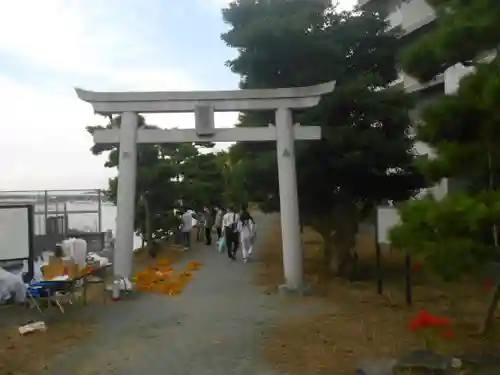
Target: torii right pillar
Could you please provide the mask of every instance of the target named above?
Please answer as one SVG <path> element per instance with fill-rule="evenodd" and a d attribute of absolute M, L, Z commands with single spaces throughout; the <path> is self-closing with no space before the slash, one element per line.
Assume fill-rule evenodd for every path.
<path fill-rule="evenodd" d="M 277 156 L 279 187 L 281 224 L 283 255 L 283 264 L 285 279 L 285 283 L 279 287 L 281 293 L 305 293 L 307 288 L 303 281 L 303 257 L 300 228 L 297 185 L 296 163 L 295 154 L 295 141 L 294 128 L 292 118 L 292 111 L 288 108 L 277 108 L 275 114 L 275 119 L 277 135 Z"/>

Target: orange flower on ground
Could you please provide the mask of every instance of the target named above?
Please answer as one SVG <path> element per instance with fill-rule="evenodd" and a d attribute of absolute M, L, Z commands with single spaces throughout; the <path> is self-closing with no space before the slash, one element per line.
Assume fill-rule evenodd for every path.
<path fill-rule="evenodd" d="M 202 263 L 198 262 L 192 262 L 188 264 L 187 267 L 188 270 L 198 270 L 200 267 L 201 269 Z"/>
<path fill-rule="evenodd" d="M 138 291 L 151 292 L 171 296 L 180 294 L 184 288 L 194 277 L 192 271 L 199 269 L 202 264 L 198 262 L 192 262 L 187 265 L 185 271 L 181 272 L 178 276 L 174 277 L 174 270 L 171 264 L 168 260 L 159 260 L 154 267 L 149 268 L 141 272 L 137 273 L 135 278 Z"/>
<path fill-rule="evenodd" d="M 172 265 L 171 261 L 170 261 L 167 259 L 161 259 L 156 262 L 157 267 L 171 267 Z"/>

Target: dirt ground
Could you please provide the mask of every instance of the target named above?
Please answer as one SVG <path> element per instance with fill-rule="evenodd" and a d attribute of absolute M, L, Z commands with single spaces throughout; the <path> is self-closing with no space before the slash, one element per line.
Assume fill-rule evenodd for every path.
<path fill-rule="evenodd" d="M 50 360 L 67 348 L 91 337 L 95 326 L 92 314 L 87 314 L 92 307 L 97 305 L 101 306 L 104 302 L 103 290 L 102 285 L 92 285 L 88 287 L 87 307 L 82 307 L 79 302 L 72 306 L 67 307 L 67 313 L 63 315 L 53 311 L 47 314 L 47 324 L 48 328 L 46 332 L 36 332 L 22 337 L 18 331 L 18 325 L 27 323 L 32 319 L 41 319 L 40 315 L 17 306 L 0 307 L 0 375 L 35 375 L 42 371 Z M 149 267 L 154 261 L 150 259 L 145 251 L 140 251 L 134 255 L 134 271 L 140 270 Z M 167 259 L 174 264 L 183 256 L 175 247 L 167 246 L 158 255 L 158 259 Z"/>
<path fill-rule="evenodd" d="M 482 280 L 472 279 L 463 280 L 459 283 L 447 284 L 438 281 L 427 275 L 424 268 L 414 270 L 413 307 L 406 307 L 404 289 L 404 257 L 396 252 L 385 251 L 383 262 L 385 278 L 384 283 L 384 294 L 376 294 L 375 270 L 375 251 L 374 240 L 369 235 L 359 236 L 357 247 L 360 258 L 360 268 L 364 281 L 350 282 L 322 277 L 321 265 L 322 241 L 320 236 L 309 228 L 304 231 L 303 239 L 305 250 L 305 277 L 313 285 L 313 299 L 320 299 L 339 306 L 339 313 L 314 315 L 294 320 L 283 321 L 266 333 L 266 344 L 262 353 L 268 361 L 285 374 L 332 375 L 353 374 L 356 365 L 360 360 L 393 357 L 414 349 L 422 349 L 423 339 L 409 330 L 409 321 L 422 309 L 434 315 L 451 318 L 454 322 L 453 331 L 456 336 L 451 339 L 434 339 L 433 348 L 441 353 L 459 354 L 465 351 L 487 350 L 499 352 L 500 346 L 499 336 L 493 332 L 486 338 L 478 335 L 478 325 L 486 309 L 489 295 Z M 256 283 L 267 288 L 270 294 L 282 280 L 282 256 L 279 222 L 275 222 L 274 230 L 267 239 L 262 261 L 255 278 Z M 499 368 L 483 374 L 499 374 Z M 460 374 L 480 374 L 465 371 Z"/>

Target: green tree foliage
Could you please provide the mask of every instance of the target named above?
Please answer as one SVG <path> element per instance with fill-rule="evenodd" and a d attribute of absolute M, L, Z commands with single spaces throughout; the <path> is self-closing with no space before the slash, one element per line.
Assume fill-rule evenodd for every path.
<path fill-rule="evenodd" d="M 176 144 L 160 144 L 156 145 L 144 144 L 138 145 L 137 150 L 136 211 L 135 224 L 136 231 L 146 239 L 150 251 L 154 251 L 153 240 L 166 238 L 171 230 L 175 229 L 178 224 L 178 220 L 174 215 L 174 209 L 179 208 L 181 203 L 186 206 L 199 210 L 205 205 L 219 203 L 224 187 L 223 183 L 222 172 L 219 168 L 214 154 L 200 154 L 199 147 L 212 147 L 213 144 L 196 145 L 189 143 L 180 143 Z M 109 145 L 95 144 L 91 150 L 96 156 L 109 151 L 108 159 L 104 165 L 108 168 L 119 168 L 119 145 Z M 108 194 L 111 200 L 116 203 L 118 183 L 118 178 L 112 178 L 109 182 Z M 122 119 L 118 116 L 110 121 L 106 128 L 112 128 L 119 127 Z M 147 129 L 156 127 L 146 124 L 143 117 L 139 117 L 139 126 Z M 91 133 L 104 127 L 88 127 L 87 130 Z"/>
<path fill-rule="evenodd" d="M 493 243 L 484 240 L 486 234 L 484 228 L 491 228 L 495 223 L 500 221 L 500 192 L 489 192 L 473 196 L 462 194 L 449 195 L 440 201 L 436 201 L 431 195 L 421 199 L 408 201 L 400 210 L 402 224 L 392 229 L 390 236 L 391 244 L 412 254 L 418 255 L 420 259 L 425 259 L 426 263 L 439 275 L 446 280 L 456 279 L 466 273 L 477 271 L 480 266 L 498 257 Z"/>
<path fill-rule="evenodd" d="M 462 79 L 457 92 L 443 97 L 424 109 L 417 136 L 436 150 L 437 158 L 422 161 L 422 169 L 434 181 L 444 177 L 454 177 L 466 181 L 469 196 L 459 195 L 450 197 L 441 202 L 412 203 L 403 209 L 403 224 L 395 233 L 395 240 L 408 248 L 418 247 L 418 240 L 416 232 L 412 233 L 410 228 L 424 216 L 429 229 L 435 226 L 434 242 L 429 244 L 427 258 L 441 274 L 458 274 L 465 269 L 459 260 L 451 261 L 459 251 L 467 255 L 466 264 L 470 259 L 473 264 L 480 260 L 494 260 L 498 258 L 498 185 L 500 174 L 500 153 L 497 145 L 500 140 L 500 118 L 497 113 L 500 100 L 500 60 L 497 53 L 500 42 L 500 2 L 492 0 L 467 1 L 463 0 L 429 0 L 430 4 L 434 6 L 437 14 L 436 27 L 405 50 L 401 57 L 403 69 L 423 82 L 457 64 L 470 67 L 470 73 Z M 485 321 L 484 329 L 491 325 L 494 312 L 500 298 L 500 286 L 496 286 Z M 446 266 L 444 262 L 434 262 L 439 258 L 451 260 Z M 433 247 L 437 240 L 443 242 L 441 247 Z M 454 219 L 454 213 L 463 217 Z M 441 216 L 439 221 L 433 215 Z"/>
<path fill-rule="evenodd" d="M 471 73 L 462 78 L 457 92 L 452 95 L 446 95 L 424 109 L 417 133 L 417 137 L 435 149 L 437 156 L 421 162 L 421 167 L 432 181 L 436 181 L 444 177 L 454 177 L 467 182 L 467 191 L 472 194 L 497 190 L 500 173 L 500 153 L 497 145 L 500 141 L 500 122 L 497 105 L 500 99 L 500 57 L 490 54 L 490 58 L 484 60 L 485 50 L 495 48 L 500 42 L 500 33 L 491 33 L 500 27 L 500 3 L 486 0 L 470 2 L 457 0 L 439 1 L 435 0 L 431 2 L 436 8 L 438 18 L 436 28 L 409 47 L 403 55 L 403 67 L 411 74 L 423 80 L 457 63 L 472 65 Z M 493 233 L 484 240 L 498 245 L 498 236 L 496 228 L 486 227 L 482 231 Z"/>
<path fill-rule="evenodd" d="M 500 43 L 500 2 L 491 0 L 468 1 L 458 0 L 432 0 L 428 2 L 434 6 L 437 14 L 436 27 L 431 31 L 406 48 L 401 57 L 403 69 L 422 81 L 426 81 L 456 64 L 469 65 L 474 72 L 462 78 L 458 91 L 455 95 L 445 96 L 424 110 L 418 136 L 423 141 L 431 145 L 437 152 L 438 158 L 425 162 L 423 166 L 426 173 L 433 181 L 452 176 L 468 181 L 472 190 L 480 190 L 485 187 L 492 188 L 497 185 L 500 169 L 500 154 L 496 145 L 500 139 L 499 122 L 497 107 L 500 97 L 500 59 L 493 55 Z"/>
<path fill-rule="evenodd" d="M 422 81 L 427 81 L 448 68 L 458 63 L 462 63 L 466 65 L 474 65 L 476 60 L 483 55 L 484 51 L 496 50 L 500 42 L 500 2 L 493 0 L 426 0 L 429 4 L 435 8 L 437 16 L 437 27 L 432 31 L 426 34 L 415 43 L 407 48 L 403 53 L 401 58 L 404 69 Z"/>
<path fill-rule="evenodd" d="M 434 272 L 445 280 L 452 280 L 481 270 L 486 263 L 500 261 L 500 254 L 498 250 L 498 234 L 497 225 L 500 221 L 500 192 L 496 190 L 489 190 L 474 194 L 458 193 L 450 195 L 439 201 L 431 197 L 427 197 L 420 200 L 410 200 L 400 208 L 401 224 L 391 230 L 390 239 L 393 246 L 399 249 L 419 256 Z M 500 288 L 498 282 L 491 297 L 489 306 L 482 325 L 483 333 L 492 327 L 500 296 Z"/>
<path fill-rule="evenodd" d="M 229 152 L 220 152 L 217 156 L 217 162 L 222 173 L 222 176 L 224 188 L 223 201 L 227 204 L 232 204 L 240 207 L 244 204 L 248 204 L 249 197 L 247 192 L 248 178 L 246 167 L 242 162 L 242 161 L 234 157 L 233 153 Z"/>
<path fill-rule="evenodd" d="M 297 160 L 300 209 L 302 222 L 311 224 L 325 237 L 326 263 L 331 264 L 333 244 L 338 251 L 337 265 L 349 264 L 361 210 L 385 199 L 403 200 L 409 197 L 421 182 L 413 167 L 412 141 L 409 135 L 408 109 L 411 105 L 409 98 L 398 90 L 380 90 L 397 78 L 396 57 L 399 42 L 396 33 L 385 32 L 387 23 L 377 15 L 368 13 L 338 12 L 323 1 L 297 0 L 273 0 L 267 1 L 241 0 L 232 3 L 223 12 L 224 19 L 231 29 L 221 37 L 231 47 L 238 49 L 238 57 L 227 63 L 232 71 L 241 75 L 241 88 L 269 88 L 312 85 L 333 80 L 338 83 L 333 94 L 326 96 L 316 108 L 295 113 L 295 121 L 307 125 L 320 125 L 323 130 L 323 140 L 297 144 Z M 229 152 L 233 161 L 238 160 L 246 175 L 246 186 L 252 201 L 259 201 L 266 210 L 278 210 L 279 202 L 275 144 L 237 144 Z M 266 126 L 275 119 L 273 113 L 248 113 L 241 116 L 239 126 Z"/>
<path fill-rule="evenodd" d="M 181 199 L 188 204 L 193 207 L 200 209 L 204 206 L 214 206 L 223 204 L 223 194 L 225 190 L 225 182 L 222 169 L 219 162 L 220 154 L 208 153 L 204 154 L 198 154 L 193 157 L 186 159 L 182 165 Z"/>
<path fill-rule="evenodd" d="M 500 175 L 500 150 L 497 145 L 500 141 L 500 120 L 496 103 L 500 100 L 500 60 L 495 59 L 492 63 L 483 63 L 476 65 L 475 72 L 466 76 L 461 80 L 459 88 L 455 95 L 447 95 L 427 107 L 423 112 L 417 135 L 420 140 L 429 144 L 436 150 L 437 158 L 431 158 L 423 164 L 427 175 L 434 181 L 444 177 L 452 176 L 469 182 L 469 187 L 472 192 L 487 188 L 492 189 L 497 188 Z"/>

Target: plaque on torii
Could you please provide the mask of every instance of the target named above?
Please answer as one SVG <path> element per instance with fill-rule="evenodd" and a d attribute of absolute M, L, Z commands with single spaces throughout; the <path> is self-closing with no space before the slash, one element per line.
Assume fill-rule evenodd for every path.
<path fill-rule="evenodd" d="M 107 116 L 117 114 L 122 116 L 120 129 L 108 129 L 96 130 L 93 135 L 96 144 L 120 144 L 117 202 L 117 219 L 114 266 L 115 275 L 129 279 L 131 271 L 134 228 L 137 143 L 154 144 L 188 142 L 245 142 L 276 141 L 277 151 L 283 253 L 284 281 L 283 289 L 300 292 L 303 288 L 303 270 L 300 232 L 294 145 L 294 140 L 320 140 L 322 128 L 314 126 L 301 126 L 292 124 L 292 109 L 307 108 L 317 105 L 322 95 L 332 92 L 335 86 L 335 81 L 312 86 L 290 88 L 222 91 L 119 92 L 94 92 L 76 89 L 78 97 L 92 105 L 95 113 Z M 214 121 L 214 112 L 236 112 L 258 110 L 275 110 L 275 124 L 260 127 L 216 128 Z M 192 111 L 195 115 L 195 129 L 138 129 L 138 113 L 180 113 Z"/>

